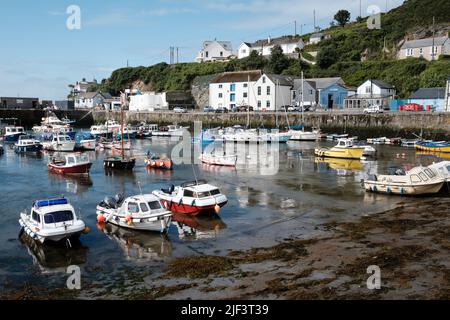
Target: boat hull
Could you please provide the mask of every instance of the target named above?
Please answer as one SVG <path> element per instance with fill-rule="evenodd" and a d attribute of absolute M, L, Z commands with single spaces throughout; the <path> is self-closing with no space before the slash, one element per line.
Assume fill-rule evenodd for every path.
<path fill-rule="evenodd" d="M 43 147 L 39 144 L 35 144 L 37 145 L 20 146 L 16 145 L 13 150 L 17 153 L 37 153 L 41 152 Z"/>
<path fill-rule="evenodd" d="M 202 163 L 210 165 L 221 166 L 232 167 L 236 167 L 237 161 L 237 156 L 213 157 L 212 157 L 205 155 L 201 155 L 199 158 Z"/>
<path fill-rule="evenodd" d="M 50 163 L 48 166 L 49 170 L 56 173 L 61 174 L 70 175 L 74 175 L 89 174 L 92 163 L 77 165 L 68 167 L 64 166 L 58 166 Z"/>
<path fill-rule="evenodd" d="M 211 213 L 215 212 L 216 208 L 216 204 L 215 204 L 211 205 L 202 206 L 192 205 L 182 203 L 178 203 L 167 200 L 161 199 L 161 201 L 166 208 L 174 213 L 179 213 L 193 215 L 197 215 Z M 224 207 L 227 203 L 227 201 L 218 204 L 220 208 Z"/>
<path fill-rule="evenodd" d="M 33 226 L 28 224 L 25 216 L 21 213 L 21 217 L 19 220 L 19 224 L 23 229 L 24 233 L 28 235 L 32 239 L 42 244 L 49 242 L 59 242 L 66 239 L 73 240 L 78 240 L 86 227 L 84 223 L 79 220 L 76 225 L 71 225 L 66 228 L 59 228 L 56 230 L 46 232 L 43 230 L 36 231 L 36 230 Z"/>
<path fill-rule="evenodd" d="M 172 170 L 173 168 L 173 164 L 172 160 L 168 159 L 145 159 L 145 163 L 148 168 L 162 169 L 167 170 Z"/>
<path fill-rule="evenodd" d="M 104 167 L 108 169 L 123 170 L 132 170 L 135 166 L 135 164 L 136 160 L 134 159 L 111 158 L 109 158 L 104 160 Z"/>
<path fill-rule="evenodd" d="M 419 195 L 434 194 L 439 192 L 442 188 L 445 182 L 441 181 L 435 183 L 429 184 L 414 185 L 396 184 L 388 184 L 376 181 L 365 181 L 364 186 L 365 190 L 369 192 L 389 194 L 402 195 Z"/>
<path fill-rule="evenodd" d="M 298 131 L 293 130 L 288 132 L 293 135 L 291 136 L 290 140 L 293 141 L 315 141 L 319 139 L 319 134 L 318 132 L 314 132 Z"/>
<path fill-rule="evenodd" d="M 363 156 L 365 148 L 332 148 L 330 149 L 315 149 L 315 155 L 319 157 L 339 158 L 346 159 L 361 159 Z"/>
<path fill-rule="evenodd" d="M 441 145 L 443 146 L 438 145 L 426 144 L 422 144 L 419 142 L 415 144 L 415 147 L 417 150 L 431 152 L 437 152 L 450 153 L 450 145 Z"/>
<path fill-rule="evenodd" d="M 96 149 L 96 144 L 97 146 L 96 140 L 83 140 L 78 143 L 77 142 L 75 148 L 83 150 L 91 150 L 91 151 Z"/>
<path fill-rule="evenodd" d="M 26 134 L 24 133 L 19 133 L 15 134 L 10 134 L 6 135 L 3 137 L 3 141 L 6 143 L 13 143 L 18 141 L 21 135 L 22 136 Z"/>

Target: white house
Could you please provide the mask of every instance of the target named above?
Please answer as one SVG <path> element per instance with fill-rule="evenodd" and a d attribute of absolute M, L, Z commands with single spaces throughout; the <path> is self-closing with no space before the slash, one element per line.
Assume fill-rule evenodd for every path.
<path fill-rule="evenodd" d="M 230 59 L 233 55 L 233 51 L 231 42 L 227 41 L 219 41 L 215 40 L 213 41 L 205 41 L 203 44 L 202 50 L 200 50 L 196 58 L 196 62 L 217 61 L 221 61 Z"/>
<path fill-rule="evenodd" d="M 450 112 L 450 78 L 449 76 L 446 83 L 445 96 L 445 110 L 449 112 Z"/>
<path fill-rule="evenodd" d="M 284 54 L 292 54 L 296 53 L 297 48 L 301 50 L 305 45 L 303 41 L 300 37 L 288 36 L 273 39 L 269 38 L 265 40 L 259 40 L 253 43 L 243 42 L 240 46 L 238 50 L 238 58 L 241 59 L 249 56 L 252 51 L 255 51 L 264 56 L 269 56 L 272 50 L 275 45 L 279 45 L 282 49 Z"/>
<path fill-rule="evenodd" d="M 395 97 L 396 91 L 395 87 L 383 81 L 379 80 L 368 80 L 358 87 L 355 95 L 352 95 L 346 98 L 344 102 L 344 108 L 356 109 L 365 108 L 372 105 L 377 105 L 382 106 L 386 109 L 389 109 L 390 105 L 390 101 Z"/>
<path fill-rule="evenodd" d="M 326 40 L 331 38 L 331 36 L 327 34 L 319 33 L 315 33 L 311 35 L 309 40 L 309 44 L 316 44 L 322 41 L 322 40 Z"/>
<path fill-rule="evenodd" d="M 166 98 L 166 93 L 144 92 L 145 93 L 140 93 L 130 96 L 129 111 L 147 111 L 164 110 L 168 110 L 169 104 Z"/>
<path fill-rule="evenodd" d="M 72 93 L 75 97 L 76 96 L 80 94 L 87 93 L 90 87 L 98 84 L 97 80 L 94 79 L 93 81 L 86 81 L 85 77 L 84 79 L 83 77 L 82 81 L 78 81 L 73 85 L 69 86 L 72 87 Z"/>
<path fill-rule="evenodd" d="M 441 55 L 450 55 L 450 40 L 448 36 L 443 37 L 427 38 L 423 39 L 406 41 L 404 43 L 399 51 L 398 56 L 399 59 L 405 59 L 409 57 L 415 57 L 417 58 L 422 57 L 428 61 L 435 60 Z"/>
<path fill-rule="evenodd" d="M 75 109 L 85 109 L 102 108 L 106 108 L 107 101 L 108 99 L 112 99 L 112 97 L 109 93 L 93 92 L 89 92 L 85 93 L 82 93 L 75 97 Z"/>
<path fill-rule="evenodd" d="M 210 105 L 213 109 L 224 108 L 231 110 L 235 107 L 248 105 L 259 111 L 272 111 L 283 106 L 292 104 L 292 90 L 294 77 L 288 76 L 265 74 L 258 70 L 257 71 L 227 72 L 220 75 L 210 83 L 209 90 Z"/>

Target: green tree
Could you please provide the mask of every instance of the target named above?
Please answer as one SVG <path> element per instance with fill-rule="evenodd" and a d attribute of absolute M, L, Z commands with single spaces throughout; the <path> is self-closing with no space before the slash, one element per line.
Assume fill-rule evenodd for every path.
<path fill-rule="evenodd" d="M 340 10 L 335 14 L 334 18 L 338 23 L 342 27 L 350 21 L 350 12 L 346 10 Z"/>
<path fill-rule="evenodd" d="M 336 51 L 333 47 L 329 46 L 327 46 L 322 48 L 319 52 L 317 56 L 317 64 L 320 68 L 324 69 L 328 68 L 332 65 L 337 61 L 337 55 Z"/>
<path fill-rule="evenodd" d="M 252 50 L 249 56 L 239 61 L 239 68 L 242 70 L 253 70 L 262 69 L 265 67 L 266 63 L 266 59 L 262 56 L 256 51 Z"/>
<path fill-rule="evenodd" d="M 280 45 L 275 45 L 272 50 L 271 53 L 269 60 L 268 66 L 271 72 L 275 73 L 276 74 L 281 74 L 285 69 L 289 67 L 290 63 L 289 59 L 285 56 L 282 49 Z"/>

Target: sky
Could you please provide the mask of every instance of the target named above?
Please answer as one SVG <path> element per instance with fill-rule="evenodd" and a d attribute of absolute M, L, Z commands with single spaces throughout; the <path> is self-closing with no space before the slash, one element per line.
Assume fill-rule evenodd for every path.
<path fill-rule="evenodd" d="M 89 80 L 106 78 L 116 69 L 127 66 L 148 66 L 162 61 L 169 62 L 169 46 L 179 47 L 179 62 L 193 62 L 204 40 L 218 40 L 231 41 L 235 51 L 242 41 L 252 42 L 263 38 L 294 34 L 294 21 L 297 21 L 297 32 L 309 33 L 313 31 L 313 12 L 316 11 L 316 25 L 324 28 L 328 27 L 338 9 L 349 10 L 353 19 L 359 15 L 360 0 L 153 0 L 129 0 L 125 1 L 111 0 L 70 0 L 21 0 L 9 1 L 1 0 L 0 8 L 0 96 L 17 97 L 36 97 L 42 99 L 58 100 L 66 98 L 69 91 L 68 85 L 85 78 Z M 362 14 L 366 17 L 369 6 L 376 5 L 384 12 L 388 3 L 388 10 L 400 5 L 404 0 L 361 0 Z M 66 11 L 72 4 L 80 8 L 80 28 L 71 30 L 66 26 L 71 17 Z"/>

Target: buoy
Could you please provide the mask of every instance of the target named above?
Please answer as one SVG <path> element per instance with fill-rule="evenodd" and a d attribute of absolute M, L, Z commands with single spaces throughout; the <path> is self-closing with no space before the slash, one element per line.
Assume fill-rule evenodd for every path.
<path fill-rule="evenodd" d="M 106 222 L 106 218 L 101 214 L 100 213 L 97 217 L 97 222 L 100 223 L 104 223 Z"/>
<path fill-rule="evenodd" d="M 125 218 L 126 223 L 130 226 L 133 224 L 133 220 L 131 215 L 127 215 Z"/>
<path fill-rule="evenodd" d="M 84 235 L 89 234 L 91 230 L 90 228 L 86 226 L 82 232 Z"/>
<path fill-rule="evenodd" d="M 214 209 L 215 209 L 216 214 L 220 214 L 221 208 L 218 204 L 216 204 Z"/>

